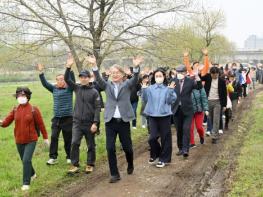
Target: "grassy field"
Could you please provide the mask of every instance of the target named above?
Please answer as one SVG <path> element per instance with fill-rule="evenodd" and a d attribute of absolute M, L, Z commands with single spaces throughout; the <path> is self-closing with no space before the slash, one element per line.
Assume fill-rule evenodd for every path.
<path fill-rule="evenodd" d="M 13 124 L 9 128 L 0 128 L 0 196 L 22 196 L 23 194 L 20 190 L 22 183 L 22 165 L 17 152 L 13 134 Z M 74 181 L 74 178 L 67 176 L 67 171 L 70 165 L 66 164 L 65 154 L 63 146 L 62 134 L 59 143 L 59 164 L 54 166 L 47 166 L 45 162 L 49 159 L 48 152 L 48 148 L 44 147 L 42 136 L 40 138 L 37 145 L 33 159 L 33 164 L 38 177 L 31 185 L 30 196 L 31 196 L 51 186 L 57 185 L 69 181 Z M 38 106 L 40 109 L 49 134 L 49 140 L 50 138 L 50 130 L 51 120 L 53 113 L 52 107 L 53 105 L 52 95 L 45 89 L 41 86 L 40 82 L 25 84 L 27 83 L 22 83 L 0 84 L 0 119 L 3 119 L 13 107 L 17 104 L 15 99 L 12 95 L 15 91 L 17 86 L 27 85 L 33 91 L 31 102 L 31 104 Z M 105 146 L 105 135 L 104 124 L 101 124 L 101 134 L 96 137 L 97 151 L 97 161 L 102 161 L 106 157 Z M 80 160 L 80 165 L 84 168 L 86 159 L 86 145 L 85 140 L 82 140 Z M 146 137 L 147 133 L 146 129 L 138 129 L 132 132 L 132 136 L 135 143 L 138 138 Z M 103 113 L 101 113 L 102 123 L 103 121 Z M 138 110 L 139 112 L 140 107 L 139 105 Z M 138 124 L 140 126 L 140 120 Z"/>
<path fill-rule="evenodd" d="M 257 99 L 253 104 L 252 110 L 250 111 L 248 115 L 253 125 L 254 126 L 250 125 L 250 129 L 245 141 L 244 145 L 241 149 L 241 153 L 238 159 L 238 163 L 236 171 L 234 174 L 234 178 L 232 187 L 231 191 L 228 196 L 233 197 L 241 197 L 245 196 L 258 197 L 263 197 L 263 123 L 262 125 L 263 117 L 263 93 L 257 95 Z"/>

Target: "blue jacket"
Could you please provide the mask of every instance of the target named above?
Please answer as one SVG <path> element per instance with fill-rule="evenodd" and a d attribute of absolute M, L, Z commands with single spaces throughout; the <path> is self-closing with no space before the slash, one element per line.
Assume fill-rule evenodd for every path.
<path fill-rule="evenodd" d="M 209 111 L 208 102 L 208 101 L 205 90 L 204 89 L 203 87 L 202 89 L 198 90 L 193 90 L 192 95 L 192 101 L 193 105 L 194 113 L 199 112 Z"/>
<path fill-rule="evenodd" d="M 54 101 L 53 109 L 54 117 L 60 118 L 63 117 L 72 116 L 73 112 L 73 104 L 72 106 L 73 98 L 73 89 L 69 88 L 71 87 L 63 88 L 58 88 L 54 85 L 50 84 L 46 79 L 43 73 L 39 75 L 42 85 L 49 91 L 53 94 L 53 103 Z M 72 72 L 71 77 L 75 81 L 74 75 Z"/>
<path fill-rule="evenodd" d="M 173 114 L 171 109 L 171 105 L 176 102 L 177 96 L 174 90 L 167 87 L 162 84 L 154 84 L 142 90 L 142 96 L 143 102 L 147 103 L 146 104 L 144 112 L 147 116 L 156 117 L 163 117 L 168 116 Z"/>

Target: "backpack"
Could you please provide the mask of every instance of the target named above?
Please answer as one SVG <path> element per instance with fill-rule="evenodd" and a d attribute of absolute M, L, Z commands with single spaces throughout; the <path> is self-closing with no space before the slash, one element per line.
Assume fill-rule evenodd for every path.
<path fill-rule="evenodd" d="M 35 129 L 38 136 L 39 138 L 40 134 L 40 130 L 36 122 L 36 117 L 35 119 L 36 114 L 34 106 L 30 106 L 32 107 L 31 111 L 33 116 Z M 14 112 L 14 114 L 17 110 L 17 106 L 15 106 L 13 110 Z"/>

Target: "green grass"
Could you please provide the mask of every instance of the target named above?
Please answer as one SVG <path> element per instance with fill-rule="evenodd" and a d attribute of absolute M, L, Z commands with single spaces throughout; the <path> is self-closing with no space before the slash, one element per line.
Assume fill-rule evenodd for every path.
<path fill-rule="evenodd" d="M 0 196 L 22 196 L 23 194 L 20 190 L 22 183 L 22 165 L 17 152 L 13 134 L 13 129 L 14 125 L 13 124 L 7 128 L 0 128 L 0 192 Z M 48 152 L 49 154 L 48 148 L 44 147 L 42 136 L 39 139 L 33 159 L 33 165 L 36 170 L 38 177 L 31 185 L 30 194 L 32 196 L 50 187 L 54 188 L 55 185 L 58 185 L 64 182 L 73 181 L 77 178 L 68 177 L 66 173 L 69 167 L 66 163 L 65 154 L 63 146 L 62 134 L 59 141 L 59 164 L 54 166 L 47 166 L 45 162 L 49 159 Z M 17 86 L 27 85 L 33 92 L 31 101 L 31 104 L 38 106 L 41 110 L 44 121 L 49 134 L 49 140 L 51 131 L 50 130 L 51 120 L 53 113 L 52 107 L 53 103 L 52 95 L 40 85 L 40 82 L 36 82 L 32 83 L 20 83 L 0 84 L 0 119 L 3 119 L 13 107 L 17 104 L 15 99 L 13 96 Z M 96 145 L 97 161 L 107 162 L 103 159 L 106 157 L 105 142 L 105 131 L 103 122 L 103 113 L 101 113 L 101 134 L 96 137 Z M 135 142 L 143 137 L 146 137 L 147 133 L 146 129 L 138 129 L 132 132 L 132 137 Z M 86 143 L 83 139 L 80 150 L 80 163 L 82 167 L 85 165 L 86 157 Z M 140 118 L 138 118 L 138 125 L 140 125 Z M 140 110 L 140 104 L 137 109 Z"/>
<path fill-rule="evenodd" d="M 244 146 L 241 149 L 241 153 L 238 159 L 238 163 L 237 168 L 235 173 L 232 187 L 231 191 L 228 196 L 235 197 L 249 196 L 254 197 L 263 197 L 263 126 L 262 122 L 263 118 L 263 94 L 259 94 L 251 110 L 248 115 L 253 122 L 251 126 L 248 134 L 245 140 Z"/>

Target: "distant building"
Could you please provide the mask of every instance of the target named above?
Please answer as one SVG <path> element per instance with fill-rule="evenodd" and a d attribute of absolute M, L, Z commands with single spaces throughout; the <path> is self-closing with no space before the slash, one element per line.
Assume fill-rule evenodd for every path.
<path fill-rule="evenodd" d="M 260 38 L 255 35 L 252 35 L 248 37 L 245 41 L 244 45 L 244 49 L 249 50 L 263 50 L 263 38 Z"/>

